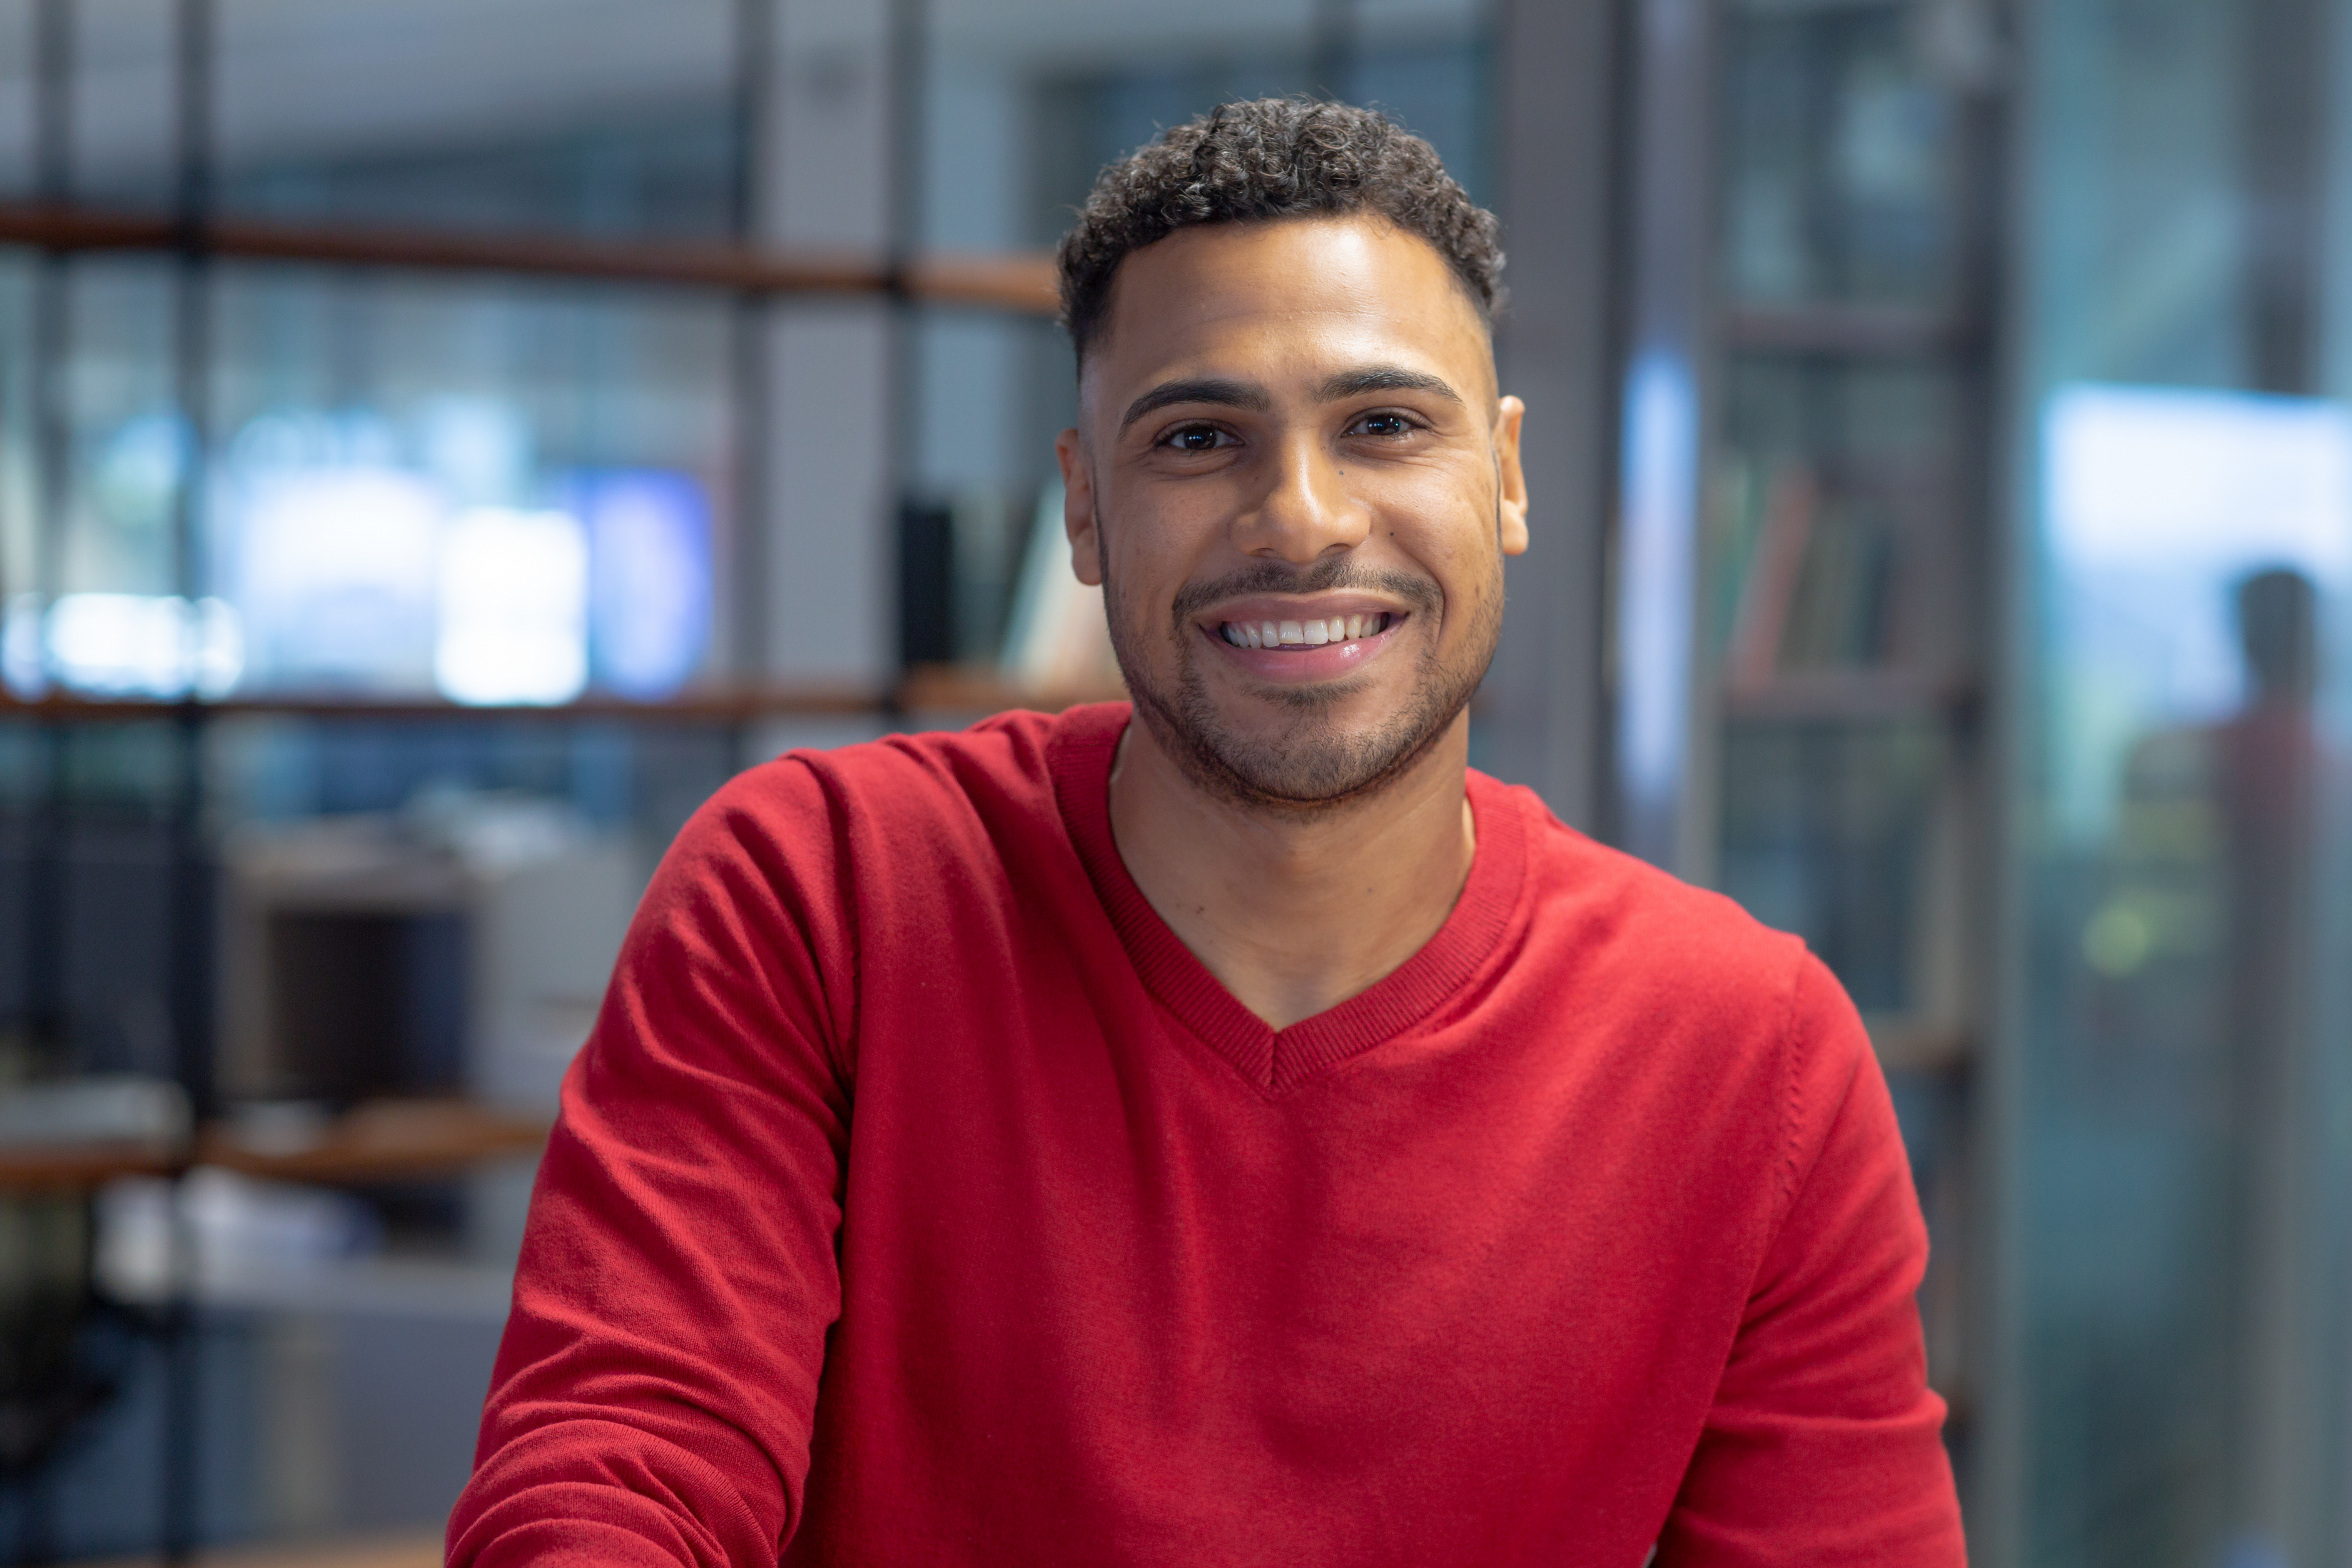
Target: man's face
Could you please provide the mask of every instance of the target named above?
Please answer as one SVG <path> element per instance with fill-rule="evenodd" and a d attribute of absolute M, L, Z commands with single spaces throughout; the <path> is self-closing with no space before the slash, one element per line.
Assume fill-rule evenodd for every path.
<path fill-rule="evenodd" d="M 1444 737 L 1484 674 L 1496 645 L 1503 599 L 1502 557 L 1526 548 L 1525 498 L 1517 456 L 1519 401 L 1496 396 L 1492 353 L 1480 319 L 1433 246 L 1376 220 L 1349 218 L 1207 226 L 1182 230 L 1127 257 L 1080 381 L 1082 426 L 1059 441 L 1075 563 L 1081 579 L 1104 584 L 1113 643 L 1140 718 L 1195 780 L 1244 804 L 1300 810 L 1358 798 L 1399 777 Z"/>

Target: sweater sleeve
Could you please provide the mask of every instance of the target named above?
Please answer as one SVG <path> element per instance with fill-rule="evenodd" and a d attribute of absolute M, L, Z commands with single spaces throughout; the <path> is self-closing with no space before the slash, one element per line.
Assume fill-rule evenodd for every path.
<path fill-rule="evenodd" d="M 1926 1269 L 1927 1236 L 1887 1089 L 1858 1017 L 1827 969 L 1808 956 L 1797 979 L 1783 1060 L 1790 1135 L 1784 1174 L 1789 1196 L 1751 1293 L 1699 1442 L 1658 1545 L 1658 1568 L 1744 1568 L 1820 1563 L 1935 1568 L 1965 1563 L 1965 1552 L 1951 1471 L 1940 1437 L 1945 1405 L 1929 1388 L 1916 1295 Z"/>
<path fill-rule="evenodd" d="M 572 1067 L 533 1197 L 510 1316 L 494 1369 L 472 1476 L 448 1522 L 447 1562 L 456 1568 L 772 1565 L 798 1516 L 826 1332 L 840 1310 L 836 1251 L 848 1120 L 849 960 L 834 837 L 822 793 L 804 767 L 786 758 L 730 785 L 683 832 L 640 904 L 592 1038 Z"/>

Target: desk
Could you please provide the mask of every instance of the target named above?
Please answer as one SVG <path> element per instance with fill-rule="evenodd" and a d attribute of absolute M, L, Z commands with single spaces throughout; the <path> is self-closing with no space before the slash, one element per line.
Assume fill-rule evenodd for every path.
<path fill-rule="evenodd" d="M 356 1186 L 454 1176 L 488 1162 L 534 1153 L 542 1146 L 551 1126 L 547 1121 L 455 1100 L 373 1102 L 324 1123 L 314 1138 L 257 1145 L 226 1123 L 203 1128 L 191 1149 L 175 1152 L 147 1144 L 98 1143 L 0 1150 L 0 1197 L 83 1192 L 121 1176 L 172 1176 L 201 1164 L 217 1166 L 258 1177 L 327 1185 Z"/>
<path fill-rule="evenodd" d="M 202 1165 L 224 1167 L 255 1177 L 332 1186 L 362 1186 L 455 1176 L 491 1162 L 531 1155 L 544 1145 L 549 1122 L 457 1100 L 373 1102 L 310 1127 L 270 1129 L 277 1135 L 262 1139 L 229 1122 L 205 1126 L 185 1149 L 122 1143 L 96 1143 L 0 1150 L 0 1197 L 82 1199 L 111 1180 L 135 1176 L 175 1178 Z M 196 1406 L 188 1338 L 193 1282 L 184 1267 L 172 1287 L 172 1299 L 152 1320 L 171 1363 L 164 1399 L 164 1542 L 189 1540 L 195 1491 Z M 146 1560 L 204 1563 L 217 1568 L 425 1568 L 441 1561 L 437 1539 L 337 1547 L 324 1545 L 252 1554 L 236 1553 Z"/>
<path fill-rule="evenodd" d="M 236 1549 L 200 1552 L 189 1560 L 190 1568 L 439 1568 L 443 1562 L 442 1539 L 436 1534 L 348 1542 L 320 1542 L 294 1546 Z M 159 1568 L 163 1559 L 149 1556 L 96 1564 L 91 1568 Z"/>
<path fill-rule="evenodd" d="M 456 1100 L 380 1101 L 362 1105 L 323 1125 L 318 1137 L 295 1145 L 256 1145 L 225 1124 L 209 1126 L 198 1135 L 191 1164 L 221 1166 L 257 1177 L 327 1185 L 363 1185 L 457 1175 L 485 1163 L 535 1153 L 542 1147 L 551 1127 L 548 1121 Z"/>
<path fill-rule="evenodd" d="M 174 1153 L 144 1145 L 126 1143 L 92 1143 L 0 1150 L 0 1197 L 58 1196 L 86 1191 L 121 1176 L 174 1175 L 185 1163 Z"/>

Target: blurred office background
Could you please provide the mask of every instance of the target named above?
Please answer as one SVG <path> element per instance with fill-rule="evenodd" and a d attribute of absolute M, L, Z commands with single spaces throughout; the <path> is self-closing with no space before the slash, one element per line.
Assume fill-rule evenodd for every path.
<path fill-rule="evenodd" d="M 1804 935 L 1854 995 L 1893 1083 L 1937 1250 L 1921 1301 L 1979 1562 L 2051 1566 L 2352 1564 L 2352 6 L 2319 0 L 0 0 L 0 1559 L 60 1561 L 401 1540 L 420 1564 L 466 1469 L 537 1146 L 635 893 L 678 823 L 731 772 L 775 752 L 1113 691 L 1056 547 L 1050 443 L 1074 404 L 1045 253 L 1101 162 L 1223 98 L 1295 91 L 1376 103 L 1429 139 L 1509 231 L 1505 382 L 1526 395 L 1536 548 L 1513 568 L 1505 647 L 1474 711 L 1475 758 L 1562 814 Z"/>

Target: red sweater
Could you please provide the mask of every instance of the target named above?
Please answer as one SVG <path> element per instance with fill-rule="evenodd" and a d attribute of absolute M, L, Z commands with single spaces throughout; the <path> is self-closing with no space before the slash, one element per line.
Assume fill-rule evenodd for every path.
<path fill-rule="evenodd" d="M 1558 824 L 1528 792 L 1470 776 L 1478 843 L 1469 883 L 1438 936 L 1393 975 L 1332 1010 L 1276 1032 L 1234 1001 L 1157 917 L 1121 865 L 1108 823 L 1107 773 L 1128 709 L 1116 704 L 780 759 L 733 781 L 686 829 L 647 893 L 544 1161 L 472 1479 L 448 1526 L 452 1565 L 1040 1563 L 1622 1565 L 1761 1564 L 1958 1564 L 1962 1540 L 1914 1302 L 1926 1239 L 1885 1086 L 1851 1006 L 1799 942 Z"/>

